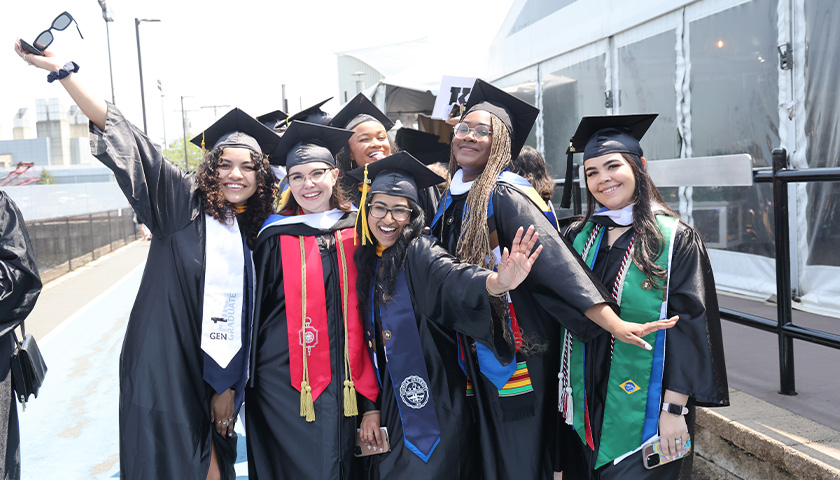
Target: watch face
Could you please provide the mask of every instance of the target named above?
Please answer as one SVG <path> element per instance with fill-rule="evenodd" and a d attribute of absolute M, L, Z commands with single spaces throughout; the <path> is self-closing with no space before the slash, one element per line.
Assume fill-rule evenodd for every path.
<path fill-rule="evenodd" d="M 667 410 L 669 414 L 670 413 L 674 415 L 682 415 L 683 410 L 683 406 L 679 404 L 671 403 L 670 404 L 669 402 Z"/>

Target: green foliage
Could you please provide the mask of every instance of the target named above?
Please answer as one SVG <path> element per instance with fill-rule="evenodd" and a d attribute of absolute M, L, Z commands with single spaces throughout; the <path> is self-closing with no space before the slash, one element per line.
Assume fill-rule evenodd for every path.
<path fill-rule="evenodd" d="M 172 142 L 168 146 L 168 148 L 164 149 L 164 155 L 167 159 L 180 166 L 185 168 L 184 161 L 184 138 L 179 138 Z M 187 144 L 187 154 L 189 161 L 189 166 L 188 170 L 196 170 L 200 162 L 203 157 L 203 153 L 200 147 L 199 147 L 189 142 Z"/>
<path fill-rule="evenodd" d="M 40 181 L 37 183 L 44 185 L 55 184 L 56 182 L 54 178 L 48 171 L 46 168 L 42 168 L 40 174 Z"/>

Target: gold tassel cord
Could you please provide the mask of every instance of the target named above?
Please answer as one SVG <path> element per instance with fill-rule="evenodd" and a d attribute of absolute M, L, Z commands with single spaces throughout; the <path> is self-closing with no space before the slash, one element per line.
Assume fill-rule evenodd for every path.
<path fill-rule="evenodd" d="M 370 189 L 371 180 L 368 177 L 368 172 L 367 165 L 365 165 L 362 189 L 362 194 L 359 207 L 360 209 L 357 215 L 355 226 L 358 227 L 359 220 L 362 222 L 362 245 L 366 245 L 368 243 L 373 243 L 368 226 L 367 217 L 367 208 L 366 203 L 367 199 L 367 195 Z M 354 246 L 356 243 L 356 234 L 357 228 L 354 230 Z"/>
<path fill-rule="evenodd" d="M 358 415 L 358 409 L 355 386 L 354 385 L 349 357 L 348 307 L 349 288 L 348 284 L 347 265 L 346 257 L 340 230 L 336 232 L 336 237 L 339 253 L 341 260 L 341 275 L 343 287 L 342 292 L 342 300 L 344 324 L 344 360 L 345 368 L 344 391 L 344 413 L 345 417 L 350 417 Z"/>
<path fill-rule="evenodd" d="M 307 422 L 315 422 L 314 403 L 309 382 L 309 376 L 307 358 L 306 323 L 306 263 L 304 243 L 304 236 L 299 236 L 300 241 L 301 263 L 302 301 L 302 314 L 301 321 L 302 327 L 301 331 L 302 339 L 302 364 L 303 372 L 301 386 L 300 416 L 305 418 Z"/>

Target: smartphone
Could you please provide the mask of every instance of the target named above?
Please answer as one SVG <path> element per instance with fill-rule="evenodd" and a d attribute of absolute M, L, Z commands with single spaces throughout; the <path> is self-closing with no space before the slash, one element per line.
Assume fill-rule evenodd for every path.
<path fill-rule="evenodd" d="M 662 451 L 660 441 L 648 444 L 643 447 L 643 464 L 646 469 L 652 469 L 664 464 L 677 460 L 684 457 L 690 453 L 691 449 L 691 439 L 689 437 L 676 456 L 666 456 Z"/>
<path fill-rule="evenodd" d="M 37 48 L 24 41 L 23 39 L 19 39 L 20 45 L 31 54 L 42 56 L 44 55 L 44 51 Z"/>
<path fill-rule="evenodd" d="M 359 428 L 357 431 L 354 453 L 355 457 L 363 457 L 390 452 L 390 444 L 387 427 L 380 427 L 380 432 L 384 435 L 385 447 L 384 451 L 368 449 L 366 444 L 362 440 Z"/>

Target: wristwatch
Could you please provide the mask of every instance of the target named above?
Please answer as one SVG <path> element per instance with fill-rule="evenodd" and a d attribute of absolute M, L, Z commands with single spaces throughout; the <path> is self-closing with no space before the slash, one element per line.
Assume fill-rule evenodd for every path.
<path fill-rule="evenodd" d="M 661 410 L 674 415 L 687 415 L 690 411 L 683 405 L 676 403 L 663 402 Z"/>

